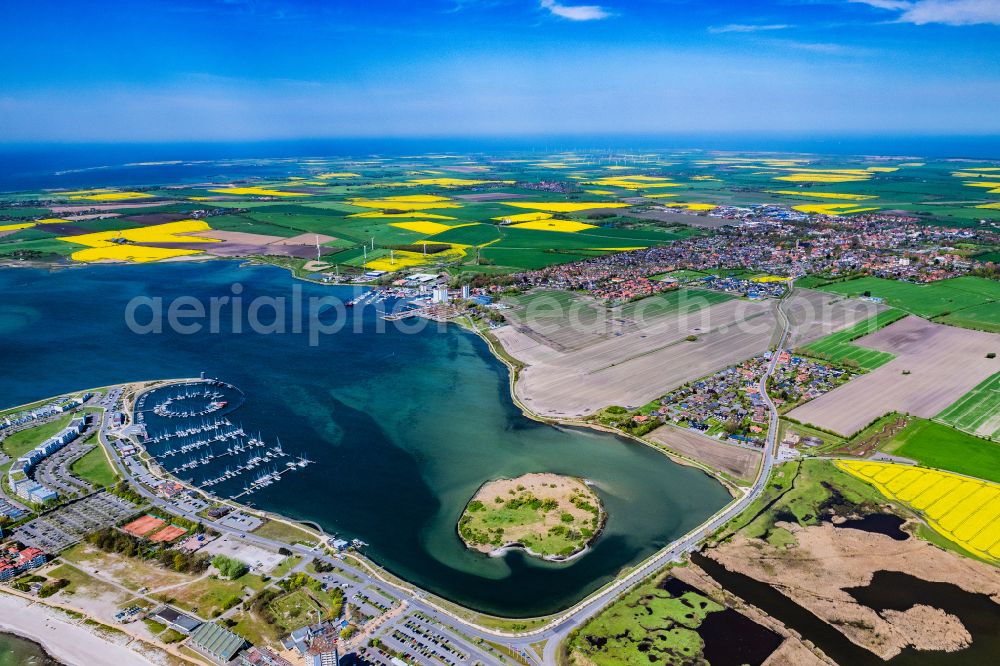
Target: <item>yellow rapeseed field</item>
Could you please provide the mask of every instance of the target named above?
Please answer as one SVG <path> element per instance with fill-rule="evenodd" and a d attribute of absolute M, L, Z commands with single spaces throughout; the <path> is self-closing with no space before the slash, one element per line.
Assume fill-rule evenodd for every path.
<path fill-rule="evenodd" d="M 430 185 L 443 187 L 447 188 L 452 187 L 463 187 L 484 184 L 496 183 L 511 184 L 515 182 L 511 180 L 493 180 L 473 179 L 453 178 L 443 177 L 441 178 L 424 178 L 414 179 L 404 182 L 389 183 L 385 186 L 409 187 L 426 186 Z"/>
<path fill-rule="evenodd" d="M 819 203 L 815 204 L 804 204 L 791 207 L 800 212 L 811 214 L 835 215 L 850 214 L 878 210 L 878 207 L 858 207 L 854 204 L 838 204 Z"/>
<path fill-rule="evenodd" d="M 102 192 L 104 193 L 82 194 L 71 195 L 69 198 L 73 200 L 108 201 L 130 200 L 137 199 L 153 198 L 153 195 L 147 193 L 133 192 Z"/>
<path fill-rule="evenodd" d="M 499 202 L 505 205 L 519 208 L 545 211 L 552 212 L 576 212 L 586 210 L 605 208 L 619 208 L 628 206 L 630 204 L 614 202 L 505 202 Z"/>
<path fill-rule="evenodd" d="M 871 175 L 830 174 L 816 173 L 795 173 L 776 177 L 777 180 L 792 182 L 809 182 L 832 183 L 858 182 L 868 180 Z"/>
<path fill-rule="evenodd" d="M 176 248 L 148 247 L 117 243 L 115 240 L 120 239 L 135 243 L 212 243 L 220 242 L 216 239 L 185 235 L 192 232 L 210 230 L 209 224 L 200 220 L 183 220 L 175 222 L 123 230 L 98 232 L 74 236 L 59 237 L 58 240 L 88 247 L 88 249 L 75 252 L 71 255 L 74 260 L 87 262 L 110 260 L 145 262 L 174 257 L 201 253 L 201 250 Z"/>
<path fill-rule="evenodd" d="M 835 462 L 840 469 L 875 486 L 885 497 L 902 502 L 923 515 L 931 528 L 973 554 L 989 559 L 1000 559 L 1000 485 L 948 472 L 900 464 L 852 460 Z"/>
<path fill-rule="evenodd" d="M 532 229 L 539 230 L 561 232 L 575 232 L 597 227 L 594 225 L 573 221 L 563 220 L 551 220 L 543 220 L 524 222 L 512 225 L 512 228 Z"/>
<path fill-rule="evenodd" d="M 670 207 L 685 208 L 692 211 L 705 211 L 712 210 L 718 206 L 716 204 L 687 202 L 673 202 L 662 204 L 665 206 Z"/>
<path fill-rule="evenodd" d="M 644 194 L 643 196 L 644 198 L 653 199 L 666 198 L 679 196 L 678 194 L 672 193 L 659 193 L 657 194 Z"/>
<path fill-rule="evenodd" d="M 322 180 L 334 179 L 353 178 L 361 177 L 360 174 L 349 172 L 327 172 L 316 175 L 315 178 Z"/>
<path fill-rule="evenodd" d="M 432 254 L 425 255 L 421 252 L 402 251 L 398 250 L 389 255 L 365 263 L 364 267 L 371 270 L 377 270 L 392 272 L 407 268 L 459 259 L 465 256 L 465 250 L 468 246 L 452 244 L 450 249 Z"/>
<path fill-rule="evenodd" d="M 450 229 L 469 225 L 457 225 L 453 227 L 433 221 L 413 221 L 411 222 L 398 222 L 388 224 L 391 226 L 427 235 L 433 235 Z"/>
<path fill-rule="evenodd" d="M 755 277 L 751 279 L 754 282 L 764 283 L 779 282 L 784 282 L 789 280 L 790 278 L 786 277 L 771 275 L 766 275 Z"/>
<path fill-rule="evenodd" d="M 777 190 L 770 193 L 792 196 L 796 196 L 810 198 L 819 198 L 849 200 L 865 200 L 879 198 L 874 195 L 865 195 L 844 193 L 822 192 L 795 190 Z"/>
<path fill-rule="evenodd" d="M 881 173 L 889 173 L 897 171 L 899 167 L 887 167 L 869 166 L 866 170 L 870 172 Z"/>
<path fill-rule="evenodd" d="M 977 205 L 976 208 L 987 209 L 995 209 L 1000 210 L 1000 202 L 995 202 L 993 203 L 984 204 L 980 205 Z"/>
<path fill-rule="evenodd" d="M 223 194 L 263 196 L 285 197 L 310 196 L 310 194 L 284 191 L 261 187 L 235 187 L 229 188 L 212 189 L 208 191 Z"/>
<path fill-rule="evenodd" d="M 110 245 L 106 247 L 89 248 L 74 252 L 71 256 L 74 260 L 83 262 L 118 261 L 141 263 L 163 260 L 183 256 L 201 254 L 202 250 L 174 248 L 151 247 L 128 245 Z"/>
<path fill-rule="evenodd" d="M 20 223 L 13 223 L 4 225 L 0 225 L 0 232 L 5 231 L 18 230 L 30 228 L 40 224 L 64 223 L 69 221 L 61 218 L 47 218 L 38 220 Z"/>
<path fill-rule="evenodd" d="M 614 192 L 607 190 L 590 189 L 592 190 L 585 190 L 585 192 L 591 194 L 599 196 L 609 196 L 614 194 Z"/>
<path fill-rule="evenodd" d="M 552 213 L 538 212 L 533 213 L 525 213 L 506 216 L 495 217 L 491 219 L 502 221 L 507 221 L 515 223 L 520 222 L 528 222 L 549 219 L 553 217 Z"/>

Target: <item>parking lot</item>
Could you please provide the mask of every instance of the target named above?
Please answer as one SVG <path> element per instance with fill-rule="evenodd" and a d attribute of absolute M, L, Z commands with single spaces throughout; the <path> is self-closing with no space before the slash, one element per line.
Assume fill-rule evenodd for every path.
<path fill-rule="evenodd" d="M 68 504 L 35 519 L 16 529 L 12 534 L 16 540 L 49 553 L 56 553 L 80 541 L 89 533 L 111 526 L 134 513 L 137 507 L 133 504 L 106 491 L 102 491 Z"/>
<path fill-rule="evenodd" d="M 257 572 L 269 572 L 286 558 L 282 555 L 277 554 L 248 543 L 243 543 L 240 539 L 225 535 L 203 546 L 201 551 L 211 555 L 220 554 L 235 558 L 244 562 Z"/>

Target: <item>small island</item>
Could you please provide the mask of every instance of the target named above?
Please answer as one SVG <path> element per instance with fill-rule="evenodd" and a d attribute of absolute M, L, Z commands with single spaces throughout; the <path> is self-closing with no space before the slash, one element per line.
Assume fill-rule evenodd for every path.
<path fill-rule="evenodd" d="M 458 523 L 458 533 L 467 547 L 490 555 L 498 555 L 512 548 L 520 548 L 533 556 L 552 561 L 565 561 L 582 553 L 597 538 L 604 526 L 606 513 L 598 496 L 582 479 L 547 473 L 533 473 L 510 479 L 501 479 L 485 483 L 467 505 Z"/>

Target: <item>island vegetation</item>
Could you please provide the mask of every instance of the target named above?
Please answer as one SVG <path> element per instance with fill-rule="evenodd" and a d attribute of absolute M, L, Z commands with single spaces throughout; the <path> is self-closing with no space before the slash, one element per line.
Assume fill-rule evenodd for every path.
<path fill-rule="evenodd" d="M 468 547 L 486 553 L 496 553 L 508 548 L 521 548 L 534 556 L 552 560 L 565 560 L 580 553 L 599 535 L 607 516 L 598 495 L 581 479 L 553 474 L 534 473 L 511 479 L 499 479 L 483 485 L 466 507 L 458 524 L 459 535 Z"/>

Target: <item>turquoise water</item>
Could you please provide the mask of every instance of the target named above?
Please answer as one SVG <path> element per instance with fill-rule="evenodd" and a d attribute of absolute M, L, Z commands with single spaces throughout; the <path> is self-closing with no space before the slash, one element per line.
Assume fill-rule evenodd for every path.
<path fill-rule="evenodd" d="M 39 644 L 12 634 L 0 632 L 0 666 L 59 666 L 61 662 L 56 661 L 47 654 Z"/>
<path fill-rule="evenodd" d="M 9 406 L 76 389 L 147 378 L 195 376 L 202 371 L 236 385 L 246 393 L 246 404 L 228 417 L 270 441 L 279 436 L 286 451 L 305 454 L 317 463 L 252 496 L 255 506 L 320 523 L 329 531 L 368 542 L 367 554 L 396 574 L 445 597 L 478 609 L 509 616 L 549 613 L 569 605 L 699 523 L 729 500 L 723 487 L 700 471 L 676 465 L 654 450 L 611 435 L 544 425 L 524 417 L 509 398 L 507 370 L 477 337 L 454 326 L 430 327 L 408 335 L 390 326 L 378 333 L 379 320 L 371 309 L 347 311 L 348 327 L 310 347 L 307 332 L 278 334 L 233 333 L 228 316 L 217 334 L 135 334 L 124 323 L 125 304 L 134 296 L 207 298 L 232 292 L 233 283 L 242 285 L 245 302 L 259 295 L 290 298 L 293 285 L 302 286 L 304 298 L 334 294 L 349 299 L 353 289 L 302 284 L 274 267 L 240 268 L 236 262 L 139 266 L 102 266 L 50 272 L 32 269 L 0 269 L 0 404 Z M 479 485 L 491 479 L 544 470 L 592 479 L 609 512 L 607 528 L 587 555 L 564 565 L 545 564 L 516 552 L 494 559 L 464 549 L 454 529 L 462 509 Z"/>

